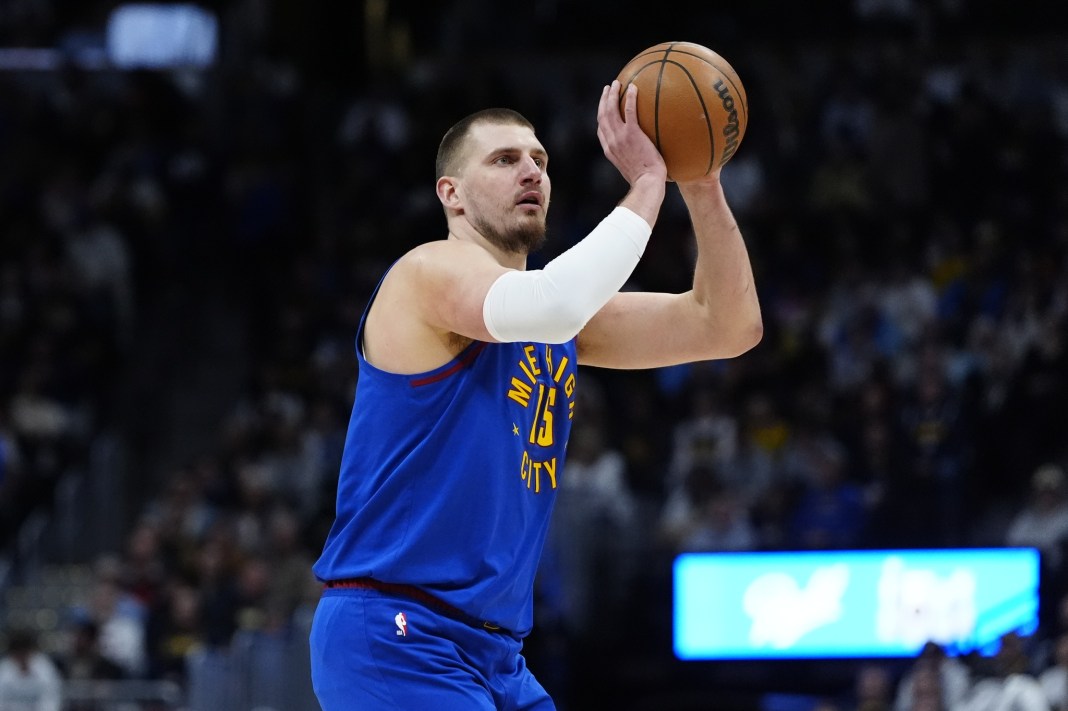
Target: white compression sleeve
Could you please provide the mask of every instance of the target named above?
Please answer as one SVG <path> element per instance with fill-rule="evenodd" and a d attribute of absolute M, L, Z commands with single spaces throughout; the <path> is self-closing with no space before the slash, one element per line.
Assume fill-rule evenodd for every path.
<path fill-rule="evenodd" d="M 643 218 L 621 205 L 611 213 L 584 239 L 551 261 L 542 270 L 510 271 L 501 276 L 491 285 L 483 305 L 484 322 L 490 334 L 499 342 L 530 341 L 549 343 L 563 343 L 574 337 L 626 282 L 643 253 L 651 233 L 651 227 Z"/>

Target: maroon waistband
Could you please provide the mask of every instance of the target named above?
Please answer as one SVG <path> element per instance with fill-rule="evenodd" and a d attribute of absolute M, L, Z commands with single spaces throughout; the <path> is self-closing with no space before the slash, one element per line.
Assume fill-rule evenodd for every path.
<path fill-rule="evenodd" d="M 384 582 L 371 578 L 352 578 L 324 582 L 324 589 L 355 589 L 372 590 L 411 599 L 435 608 L 449 616 L 473 627 L 496 633 L 511 634 L 509 631 L 491 622 L 470 615 L 452 605 L 421 589 L 411 585 Z"/>

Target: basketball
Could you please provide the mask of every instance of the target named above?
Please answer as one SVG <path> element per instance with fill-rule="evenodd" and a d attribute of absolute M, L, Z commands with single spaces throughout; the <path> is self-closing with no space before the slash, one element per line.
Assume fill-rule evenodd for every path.
<path fill-rule="evenodd" d="M 665 161 L 670 179 L 677 182 L 697 179 L 708 175 L 728 161 L 735 154 L 745 133 L 748 116 L 748 104 L 744 88 L 736 71 L 722 56 L 704 46 L 687 42 L 665 42 L 644 50 L 627 63 L 617 77 L 621 84 L 620 109 L 622 113 L 626 89 L 632 83 L 637 86 L 637 118 L 642 129 L 658 147 Z"/>

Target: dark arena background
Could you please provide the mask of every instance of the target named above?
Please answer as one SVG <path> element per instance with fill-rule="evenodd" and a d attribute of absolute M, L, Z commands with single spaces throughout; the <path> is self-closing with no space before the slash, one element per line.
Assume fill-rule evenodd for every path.
<path fill-rule="evenodd" d="M 765 326 L 762 343 L 738 359 L 644 372 L 581 371 L 576 424 L 536 594 L 536 628 L 525 644 L 528 663 L 562 709 L 828 711 L 986 708 L 1065 709 L 1068 671 L 1068 36 L 1064 3 L 1029 0 L 865 0 L 656 3 L 458 0 L 437 2 L 249 0 L 184 5 L 133 5 L 85 0 L 0 0 L 0 604 L 5 660 L 0 666 L 0 708 L 13 692 L 4 665 L 28 646 L 52 661 L 67 710 L 300 711 L 317 708 L 308 679 L 307 631 L 320 589 L 309 570 L 331 522 L 338 463 L 356 377 L 353 349 L 356 323 L 381 271 L 408 248 L 446 233 L 432 173 L 437 141 L 452 122 L 478 108 L 508 105 L 532 119 L 553 160 L 548 249 L 531 260 L 536 267 L 586 234 L 626 189 L 596 143 L 599 90 L 640 50 L 669 39 L 703 43 L 729 60 L 746 86 L 751 111 L 746 136 L 721 178 L 752 255 Z M 772 644 L 757 659 L 677 657 L 673 561 L 684 552 L 959 550 L 1034 547 L 1040 554 L 1037 613 L 985 646 L 941 643 L 935 632 L 958 608 L 924 594 L 901 600 L 916 642 L 906 653 L 782 657 Z M 662 216 L 630 288 L 682 291 L 691 279 L 692 235 L 676 189 L 671 185 Z"/>

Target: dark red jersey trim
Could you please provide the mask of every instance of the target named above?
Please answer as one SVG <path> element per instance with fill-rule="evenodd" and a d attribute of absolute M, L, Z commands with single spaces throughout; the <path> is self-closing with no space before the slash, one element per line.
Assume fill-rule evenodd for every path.
<path fill-rule="evenodd" d="M 438 382 L 469 366 L 473 361 L 482 351 L 488 343 L 480 342 L 469 351 L 458 361 L 448 368 L 436 374 L 420 378 L 414 378 L 410 380 L 411 387 L 418 387 Z"/>
<path fill-rule="evenodd" d="M 440 599 L 416 587 L 404 584 L 388 583 L 370 578 L 354 578 L 328 581 L 323 584 L 325 589 L 356 589 L 373 590 L 418 601 L 436 608 L 440 611 L 473 627 L 496 633 L 511 634 L 509 631 L 491 622 L 473 617 Z"/>

